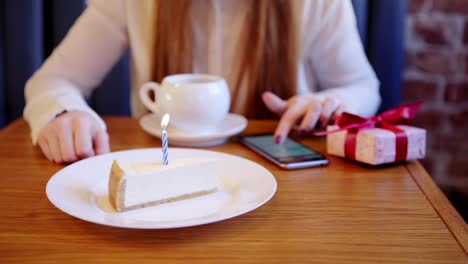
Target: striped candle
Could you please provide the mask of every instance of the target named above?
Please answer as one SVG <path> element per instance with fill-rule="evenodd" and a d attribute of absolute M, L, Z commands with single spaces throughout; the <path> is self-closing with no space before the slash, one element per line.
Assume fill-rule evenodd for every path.
<path fill-rule="evenodd" d="M 164 165 L 168 165 L 168 147 L 167 132 L 168 131 L 164 130 L 162 132 L 162 145 L 163 157 Z"/>
<path fill-rule="evenodd" d="M 168 157 L 168 138 L 166 129 L 169 122 L 169 114 L 166 113 L 163 117 L 161 122 L 162 136 L 162 145 L 163 159 L 164 165 L 168 165 L 169 162 Z"/>

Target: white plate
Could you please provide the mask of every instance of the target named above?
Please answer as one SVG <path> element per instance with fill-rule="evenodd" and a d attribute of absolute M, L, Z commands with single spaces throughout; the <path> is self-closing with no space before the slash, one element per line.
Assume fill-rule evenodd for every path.
<path fill-rule="evenodd" d="M 170 126 L 167 128 L 168 136 L 168 145 L 192 147 L 204 147 L 218 145 L 224 143 L 228 138 L 241 132 L 247 127 L 247 119 L 241 115 L 230 113 L 226 117 L 221 123 L 221 124 L 212 131 L 199 135 L 186 133 Z M 160 118 L 154 114 L 147 114 L 140 119 L 140 125 L 143 129 L 145 131 L 151 135 L 161 138 Z"/>
<path fill-rule="evenodd" d="M 143 161 L 161 161 L 161 149 L 140 149 L 116 152 L 86 159 L 70 165 L 56 173 L 49 181 L 46 187 L 46 194 L 51 203 L 59 209 L 70 215 L 83 220 L 99 224 L 117 227 L 148 229 L 179 228 L 216 222 L 238 216 L 258 208 L 269 200 L 274 195 L 277 185 L 275 178 L 270 172 L 260 165 L 251 161 L 232 155 L 211 151 L 204 150 L 171 148 L 169 154 L 170 159 L 176 159 L 193 157 L 204 158 L 217 158 L 226 169 L 224 174 L 220 176 L 222 184 L 220 191 L 207 195 L 194 198 L 126 212 L 116 212 L 108 201 L 108 178 L 112 161 L 116 159 L 126 160 L 130 162 Z"/>

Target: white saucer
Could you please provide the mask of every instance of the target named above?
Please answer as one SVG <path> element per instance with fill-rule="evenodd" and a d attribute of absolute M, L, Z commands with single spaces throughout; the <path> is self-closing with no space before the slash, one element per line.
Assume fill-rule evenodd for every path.
<path fill-rule="evenodd" d="M 197 134 L 191 134 L 181 131 L 176 128 L 169 126 L 167 130 L 169 145 L 191 147 L 207 147 L 221 144 L 227 141 L 229 137 L 240 133 L 247 127 L 247 119 L 241 115 L 229 113 L 219 126 L 214 129 L 214 130 L 201 135 Z M 140 119 L 140 126 L 148 133 L 159 138 L 161 138 L 160 118 L 154 114 L 147 114 Z"/>

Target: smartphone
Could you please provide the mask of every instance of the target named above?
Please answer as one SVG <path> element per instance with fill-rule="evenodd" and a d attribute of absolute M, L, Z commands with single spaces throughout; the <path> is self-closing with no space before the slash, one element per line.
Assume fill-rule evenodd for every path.
<path fill-rule="evenodd" d="M 271 134 L 263 134 L 259 135 L 254 135 L 240 136 L 239 141 L 243 144 L 272 162 L 284 169 L 295 169 L 328 165 L 329 162 L 326 157 L 302 144 L 297 142 L 292 139 L 288 138 L 281 144 L 276 144 L 274 141 L 274 136 Z"/>

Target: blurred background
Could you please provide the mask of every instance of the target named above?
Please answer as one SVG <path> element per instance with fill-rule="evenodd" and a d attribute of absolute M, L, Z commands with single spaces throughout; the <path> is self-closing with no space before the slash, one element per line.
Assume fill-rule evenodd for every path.
<path fill-rule="evenodd" d="M 467 222 L 468 216 L 468 143 L 468 0 L 352 0 L 357 17 L 359 31 L 369 59 L 382 83 L 381 91 L 384 101 L 380 111 L 404 102 L 424 101 L 424 106 L 417 116 L 414 125 L 428 129 L 427 158 L 421 162 Z M 0 0 L 0 128 L 21 117 L 24 106 L 24 83 L 43 62 L 65 35 L 69 28 L 85 7 L 85 0 Z M 91 106 L 101 115 L 130 115 L 128 82 L 129 81 L 128 56 L 124 56 L 88 101 Z M 105 96 L 107 89 L 112 89 L 113 99 L 109 100 Z"/>
<path fill-rule="evenodd" d="M 468 71 L 468 0 L 408 0 L 408 12 L 406 16 L 405 57 L 403 96 L 404 101 L 424 100 L 424 104 L 415 121 L 416 125 L 427 129 L 428 135 L 427 157 L 422 162 L 425 168 L 467 221 L 468 217 Z"/>

